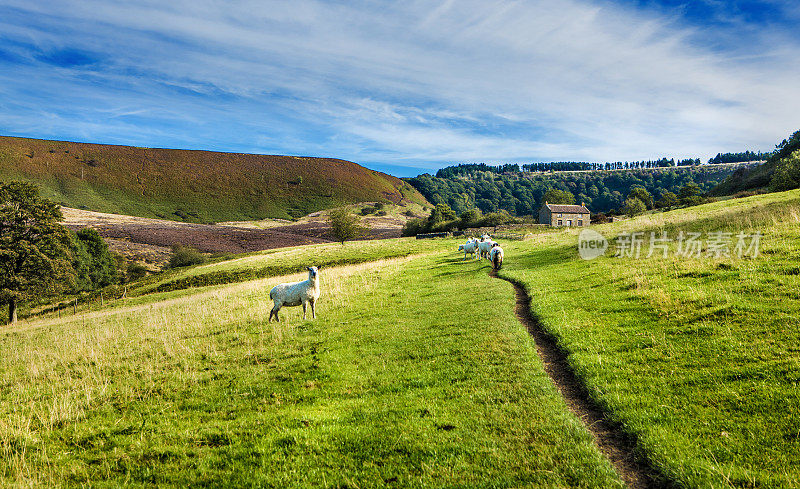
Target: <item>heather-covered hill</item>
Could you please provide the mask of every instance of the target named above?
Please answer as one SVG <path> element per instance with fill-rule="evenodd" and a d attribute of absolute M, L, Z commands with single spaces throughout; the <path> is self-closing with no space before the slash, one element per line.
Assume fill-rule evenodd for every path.
<path fill-rule="evenodd" d="M 413 187 L 397 178 L 365 168 L 352 162 L 337 159 L 229 153 L 205 151 L 144 148 L 7 137 L 0 137 L 0 180 L 20 179 L 40 185 L 42 196 L 67 206 L 105 212 L 197 222 L 207 222 L 277 218 L 294 218 L 339 205 L 370 201 L 412 202 L 425 203 L 425 199 Z"/>

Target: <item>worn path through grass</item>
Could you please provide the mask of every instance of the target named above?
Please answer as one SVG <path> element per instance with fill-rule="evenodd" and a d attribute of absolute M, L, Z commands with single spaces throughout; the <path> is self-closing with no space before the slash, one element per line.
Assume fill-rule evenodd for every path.
<path fill-rule="evenodd" d="M 672 242 L 666 259 L 660 252 L 649 258 L 646 243 L 641 258 L 613 257 L 614 240 L 607 256 L 584 262 L 578 257 L 577 232 L 569 231 L 540 237 L 533 241 L 503 243 L 507 255 L 500 276 L 522 283 L 532 298 L 532 310 L 566 354 L 570 365 L 594 401 L 635 440 L 639 453 L 676 484 L 687 487 L 800 487 L 800 295 L 800 190 L 698 206 L 594 228 L 609 237 L 633 231 L 668 233 L 674 239 L 679 231 L 703 233 L 703 246 L 699 258 L 676 255 L 677 243 Z M 762 233 L 760 255 L 742 258 L 710 256 L 706 241 L 709 232 Z"/>

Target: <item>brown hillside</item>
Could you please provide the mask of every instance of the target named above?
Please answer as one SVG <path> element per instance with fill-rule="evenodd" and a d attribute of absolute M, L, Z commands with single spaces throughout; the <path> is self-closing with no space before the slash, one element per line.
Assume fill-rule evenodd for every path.
<path fill-rule="evenodd" d="M 0 180 L 20 179 L 38 183 L 43 196 L 67 206 L 106 212 L 198 222 L 208 222 L 273 218 L 296 218 L 312 212 L 344 204 L 367 201 L 415 202 L 424 203 L 425 199 L 412 187 L 399 179 L 344 160 L 324 158 L 245 154 L 190 150 L 161 149 L 42 140 L 0 136 Z"/>

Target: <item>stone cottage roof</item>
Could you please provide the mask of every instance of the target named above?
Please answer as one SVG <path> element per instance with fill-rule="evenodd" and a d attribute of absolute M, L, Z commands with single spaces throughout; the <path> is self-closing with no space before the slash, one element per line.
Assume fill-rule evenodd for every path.
<path fill-rule="evenodd" d="M 553 204 L 545 203 L 545 205 L 551 212 L 560 213 L 588 214 L 591 212 L 583 205 L 565 205 Z"/>

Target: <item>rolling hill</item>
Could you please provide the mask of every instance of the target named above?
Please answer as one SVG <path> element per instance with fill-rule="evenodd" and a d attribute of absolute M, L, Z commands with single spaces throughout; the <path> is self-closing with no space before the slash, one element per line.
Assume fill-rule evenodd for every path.
<path fill-rule="evenodd" d="M 313 212 L 340 205 L 369 201 L 411 202 L 426 203 L 424 197 L 408 184 L 397 178 L 365 168 L 353 162 L 338 159 L 230 153 L 190 150 L 145 148 L 32 139 L 0 136 L 0 180 L 23 180 L 38 184 L 44 197 L 66 206 L 97 211 L 193 222 L 207 222 L 280 218 L 296 218 Z"/>

